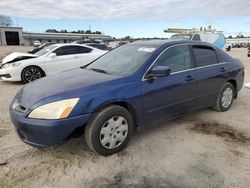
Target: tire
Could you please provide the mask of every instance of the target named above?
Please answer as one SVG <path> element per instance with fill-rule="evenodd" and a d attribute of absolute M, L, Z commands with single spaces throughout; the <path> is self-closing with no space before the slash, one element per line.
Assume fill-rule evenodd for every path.
<path fill-rule="evenodd" d="M 231 46 L 228 46 L 226 50 L 229 51 L 231 50 Z"/>
<path fill-rule="evenodd" d="M 213 107 L 214 110 L 222 112 L 229 110 L 233 102 L 235 94 L 235 90 L 233 85 L 231 83 L 227 82 L 228 83 L 225 83 L 220 92 L 217 98 L 216 103 Z"/>
<path fill-rule="evenodd" d="M 25 83 L 29 83 L 40 78 L 44 77 L 45 75 L 41 68 L 34 66 L 31 66 L 27 67 L 22 71 L 21 76 L 23 82 Z"/>
<path fill-rule="evenodd" d="M 122 107 L 117 105 L 113 105 L 105 108 L 98 112 L 96 116 L 86 125 L 84 133 L 86 142 L 90 148 L 90 149 L 99 154 L 105 156 L 111 155 L 118 152 L 124 148 L 127 144 L 134 130 L 134 124 L 133 119 L 129 111 Z"/>

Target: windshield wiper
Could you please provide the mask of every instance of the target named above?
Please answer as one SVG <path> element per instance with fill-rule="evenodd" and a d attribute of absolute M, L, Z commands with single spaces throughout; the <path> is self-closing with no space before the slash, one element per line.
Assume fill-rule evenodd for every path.
<path fill-rule="evenodd" d="M 106 71 L 102 69 L 94 68 L 92 68 L 88 69 L 96 72 L 107 74 L 111 74 Z"/>

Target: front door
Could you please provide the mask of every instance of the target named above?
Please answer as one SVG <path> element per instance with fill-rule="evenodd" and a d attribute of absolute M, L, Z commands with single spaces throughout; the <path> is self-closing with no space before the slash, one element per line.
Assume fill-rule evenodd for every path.
<path fill-rule="evenodd" d="M 52 57 L 49 55 L 47 56 L 45 62 L 46 66 L 46 72 L 48 75 L 53 74 L 67 70 L 68 70 L 80 67 L 82 66 L 82 64 L 81 60 L 85 54 L 84 52 L 83 54 L 82 48 L 86 48 L 84 47 L 77 46 L 71 45 L 73 46 L 63 46 L 58 48 L 53 51 L 53 52 L 57 55 Z"/>
<path fill-rule="evenodd" d="M 170 76 L 151 79 L 143 81 L 143 100 L 142 104 L 144 113 L 144 124 L 149 124 L 161 122 L 165 120 L 179 115 L 194 108 L 196 95 L 196 70 L 192 68 L 192 63 L 189 51 L 189 47 L 185 45 L 178 45 L 180 46 L 175 46 L 168 49 L 159 57 L 151 68 L 158 66 L 165 66 L 170 68 L 171 72 Z"/>

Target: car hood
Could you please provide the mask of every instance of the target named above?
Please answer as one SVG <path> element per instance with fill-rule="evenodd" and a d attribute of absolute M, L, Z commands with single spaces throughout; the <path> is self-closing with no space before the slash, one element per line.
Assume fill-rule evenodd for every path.
<path fill-rule="evenodd" d="M 43 100 L 43 103 L 50 102 L 51 98 L 54 101 L 63 99 L 68 98 L 81 97 L 88 94 L 92 93 L 97 94 L 97 92 L 103 91 L 103 87 L 107 89 L 114 86 L 111 82 L 118 80 L 122 80 L 120 76 L 110 75 L 87 70 L 80 68 L 67 71 L 51 76 L 46 77 L 33 82 L 23 87 L 18 93 L 16 97 L 17 102 L 26 108 L 29 108 L 35 104 L 37 104 Z"/>
<path fill-rule="evenodd" d="M 14 52 L 10 54 L 4 58 L 3 57 L 2 64 L 2 65 L 7 63 L 14 62 L 26 59 L 38 57 L 38 55 L 26 53 L 24 53 Z"/>

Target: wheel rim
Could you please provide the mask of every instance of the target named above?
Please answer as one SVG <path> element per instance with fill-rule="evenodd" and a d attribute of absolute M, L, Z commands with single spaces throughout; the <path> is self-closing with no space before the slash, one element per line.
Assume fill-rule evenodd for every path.
<path fill-rule="evenodd" d="M 120 146 L 125 140 L 127 136 L 128 132 L 128 125 L 127 121 L 124 117 L 120 116 L 113 116 L 113 117 L 106 121 L 103 125 L 101 129 L 99 138 L 102 145 L 104 147 L 108 149 L 114 149 Z"/>
<path fill-rule="evenodd" d="M 31 82 L 42 77 L 42 74 L 38 69 L 34 68 L 30 68 L 32 69 L 28 69 L 25 73 L 25 75 L 24 75 L 26 80 L 28 81 L 26 82 Z"/>
<path fill-rule="evenodd" d="M 221 104 L 224 108 L 228 108 L 231 104 L 233 99 L 233 90 L 231 88 L 227 88 L 223 91 L 222 95 Z"/>

